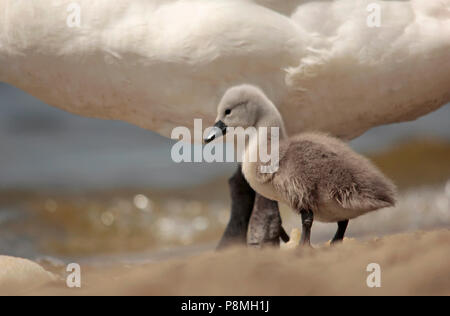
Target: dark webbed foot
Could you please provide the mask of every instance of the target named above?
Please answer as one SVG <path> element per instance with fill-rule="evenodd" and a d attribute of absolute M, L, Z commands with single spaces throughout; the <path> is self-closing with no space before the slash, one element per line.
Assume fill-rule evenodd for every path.
<path fill-rule="evenodd" d="M 255 200 L 255 193 L 254 191 L 247 182 L 242 173 L 240 165 L 237 171 L 229 181 L 229 187 L 230 187 L 232 203 L 230 219 L 223 236 L 217 248 L 219 250 L 235 244 L 245 245 L 247 240 L 247 231 Z"/>
<path fill-rule="evenodd" d="M 311 230 L 314 219 L 314 215 L 312 211 L 310 210 L 303 210 L 299 213 L 301 213 L 302 223 L 302 234 L 300 244 L 300 246 L 307 246 L 311 247 L 311 241 L 310 243 L 311 234 Z"/>
<path fill-rule="evenodd" d="M 342 242 L 344 238 L 346 230 L 348 226 L 349 220 L 346 220 L 338 222 L 338 228 L 336 233 L 332 241 L 331 240 L 331 245 L 333 245 Z"/>
<path fill-rule="evenodd" d="M 275 201 L 269 200 L 258 194 L 256 194 L 255 203 L 249 225 L 247 241 L 248 245 L 256 247 L 273 246 L 279 246 L 280 242 L 280 238 L 284 241 L 289 240 L 289 237 L 282 227 L 282 222 L 279 210 L 278 203 Z"/>

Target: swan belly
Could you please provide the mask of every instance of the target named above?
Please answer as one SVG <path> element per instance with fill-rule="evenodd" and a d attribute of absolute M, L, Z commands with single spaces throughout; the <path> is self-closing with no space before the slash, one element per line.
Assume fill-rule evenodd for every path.
<path fill-rule="evenodd" d="M 313 209 L 314 216 L 314 220 L 326 223 L 333 223 L 345 220 L 353 219 L 374 210 L 372 209 L 351 209 L 343 208 L 340 204 L 333 200 L 325 200 L 327 201 L 322 201 L 318 204 L 317 208 Z M 247 176 L 244 171 L 245 178 L 255 192 L 264 197 L 270 200 L 279 202 L 289 206 L 290 203 L 283 198 L 278 192 L 276 192 L 270 182 L 264 183 L 259 182 L 249 174 Z"/>
<path fill-rule="evenodd" d="M 376 210 L 374 209 L 351 209 L 342 207 L 341 205 L 334 200 L 330 199 L 322 199 L 319 203 L 316 209 L 313 210 L 314 215 L 314 219 L 318 221 L 327 223 L 336 222 L 353 219 L 367 213 Z"/>

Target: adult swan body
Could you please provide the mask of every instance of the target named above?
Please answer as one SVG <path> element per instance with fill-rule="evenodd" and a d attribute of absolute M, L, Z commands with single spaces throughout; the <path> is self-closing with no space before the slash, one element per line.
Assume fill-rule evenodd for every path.
<path fill-rule="evenodd" d="M 290 133 L 296 133 L 309 128 L 322 130 L 346 138 L 355 137 L 373 126 L 412 119 L 436 109 L 450 100 L 450 0 L 373 1 L 369 0 L 316 1 L 298 0 L 229 0 L 225 1 L 213 0 L 44 0 L 36 1 L 0 0 L 0 80 L 19 87 L 49 104 L 80 115 L 108 119 L 120 119 L 168 136 L 174 126 L 192 126 L 194 118 L 203 118 L 212 124 L 218 101 L 228 87 L 242 83 L 258 84 L 280 109 Z M 378 14 L 370 24 L 371 14 Z"/>
<path fill-rule="evenodd" d="M 192 126 L 194 118 L 205 118 L 207 123 L 213 123 L 218 102 L 227 88 L 244 82 L 260 86 L 272 101 L 278 105 L 289 132 L 294 134 L 307 129 L 319 129 L 340 137 L 350 139 L 377 125 L 414 119 L 440 107 L 450 100 L 450 0 L 373 1 L 369 0 L 314 1 L 310 0 L 94 0 L 42 0 L 38 1 L 0 0 L 0 80 L 21 88 L 49 104 L 80 115 L 108 119 L 120 119 L 169 136 L 174 126 Z"/>

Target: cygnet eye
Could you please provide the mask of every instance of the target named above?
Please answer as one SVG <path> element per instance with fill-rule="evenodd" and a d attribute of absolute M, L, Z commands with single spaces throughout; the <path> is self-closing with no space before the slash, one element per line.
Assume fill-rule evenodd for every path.
<path fill-rule="evenodd" d="M 225 112 L 225 116 L 227 116 L 231 114 L 231 109 L 227 109 Z"/>

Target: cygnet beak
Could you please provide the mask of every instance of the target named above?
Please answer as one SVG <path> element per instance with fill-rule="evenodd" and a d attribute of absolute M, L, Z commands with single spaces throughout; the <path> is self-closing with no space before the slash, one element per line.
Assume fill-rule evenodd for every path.
<path fill-rule="evenodd" d="M 217 121 L 214 126 L 208 135 L 204 140 L 205 144 L 207 144 L 213 141 L 214 140 L 224 136 L 225 135 L 227 131 L 227 126 L 221 121 Z"/>

